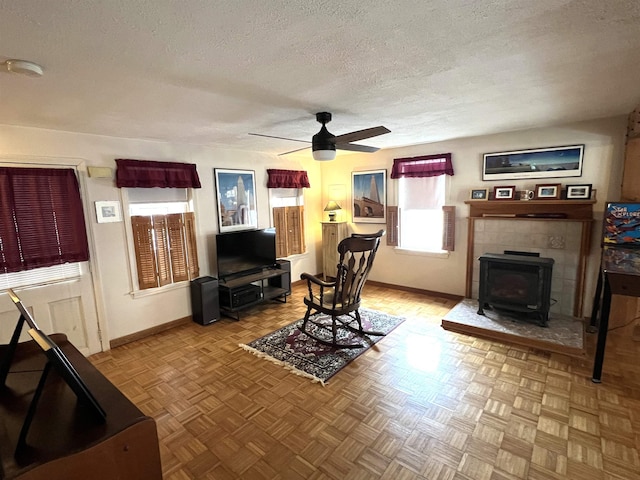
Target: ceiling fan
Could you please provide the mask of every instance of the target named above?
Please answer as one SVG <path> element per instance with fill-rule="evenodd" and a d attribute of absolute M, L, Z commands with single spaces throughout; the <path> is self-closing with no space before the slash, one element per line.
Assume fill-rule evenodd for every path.
<path fill-rule="evenodd" d="M 311 142 L 300 140 L 274 136 L 252 133 L 250 135 L 289 140 L 312 144 L 313 158 L 320 161 L 333 160 L 336 155 L 336 149 L 363 152 L 370 153 L 378 151 L 380 148 L 351 143 L 388 133 L 391 131 L 383 126 L 379 126 L 352 132 L 337 136 L 330 133 L 326 128 L 326 124 L 330 122 L 332 118 L 332 114 L 328 112 L 317 112 L 316 119 L 322 126 L 319 132 L 314 135 Z M 305 149 L 303 148 L 278 154 L 284 155 Z"/>

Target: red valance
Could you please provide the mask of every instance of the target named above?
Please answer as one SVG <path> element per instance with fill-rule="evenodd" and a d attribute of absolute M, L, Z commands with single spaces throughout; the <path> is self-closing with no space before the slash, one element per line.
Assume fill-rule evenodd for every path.
<path fill-rule="evenodd" d="M 445 174 L 453 176 L 454 174 L 451 158 L 451 153 L 444 153 L 446 154 L 429 155 L 405 158 L 394 159 L 394 163 L 392 169 L 391 178 L 395 179 L 403 177 L 431 177 Z"/>
<path fill-rule="evenodd" d="M 150 188 L 158 187 L 163 188 L 201 188 L 200 181 L 196 169 L 196 165 L 184 163 L 121 159 L 116 159 L 117 168 L 116 175 L 116 184 L 118 188 L 127 187 Z"/>
<path fill-rule="evenodd" d="M 0 273 L 16 272 L 67 263 L 86 261 L 89 257 L 89 251 L 83 210 L 78 183 L 74 170 L 70 169 L 0 167 Z"/>
<path fill-rule="evenodd" d="M 309 188 L 310 185 L 306 171 L 299 171 L 276 169 L 268 169 L 267 172 L 269 177 L 268 179 L 267 188 Z"/>

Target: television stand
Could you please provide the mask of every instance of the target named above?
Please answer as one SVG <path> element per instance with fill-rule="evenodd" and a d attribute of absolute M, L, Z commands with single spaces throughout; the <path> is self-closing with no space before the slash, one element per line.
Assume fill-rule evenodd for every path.
<path fill-rule="evenodd" d="M 237 276 L 224 278 L 219 280 L 219 290 L 220 312 L 236 320 L 240 320 L 240 312 L 270 300 L 275 300 L 286 303 L 287 296 L 291 294 L 290 262 L 286 260 L 277 260 L 275 267 L 266 267 L 260 271 Z"/>

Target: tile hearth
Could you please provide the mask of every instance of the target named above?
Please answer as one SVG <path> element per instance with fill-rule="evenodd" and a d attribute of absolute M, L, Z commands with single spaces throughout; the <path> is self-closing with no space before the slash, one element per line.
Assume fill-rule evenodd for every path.
<path fill-rule="evenodd" d="M 460 333 L 488 338 L 553 352 L 576 356 L 585 356 L 584 337 L 584 323 L 576 318 L 556 313 L 551 314 L 548 327 L 542 327 L 534 323 L 513 318 L 517 313 L 508 315 L 492 309 L 485 309 L 485 316 L 477 315 L 478 301 L 470 298 L 465 298 L 443 317 L 442 325 L 444 329 Z"/>

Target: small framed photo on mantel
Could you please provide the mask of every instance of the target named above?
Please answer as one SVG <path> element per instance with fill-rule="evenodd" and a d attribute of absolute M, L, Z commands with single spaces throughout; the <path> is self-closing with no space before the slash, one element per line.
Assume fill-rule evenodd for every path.
<path fill-rule="evenodd" d="M 488 189 L 484 188 L 486 189 L 472 189 L 470 192 L 470 200 L 488 200 Z"/>
<path fill-rule="evenodd" d="M 552 200 L 560 198 L 561 188 L 561 184 L 537 184 L 535 188 L 534 199 L 543 200 Z"/>
<path fill-rule="evenodd" d="M 515 200 L 515 186 L 495 186 L 494 191 L 493 200 L 498 200 L 502 201 L 509 200 Z"/>
<path fill-rule="evenodd" d="M 566 185 L 566 200 L 590 200 L 592 192 L 592 184 L 582 184 L 578 185 Z"/>

